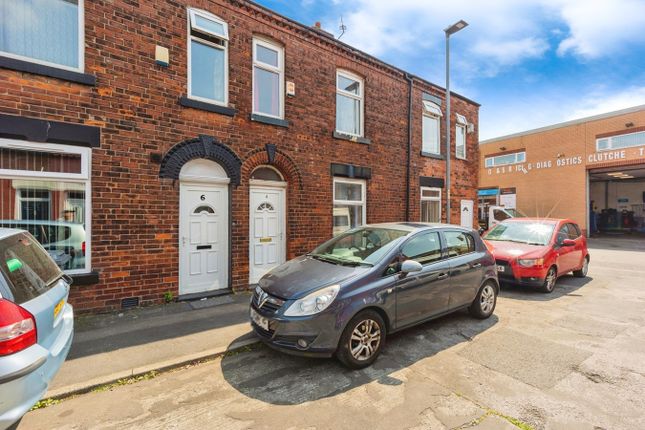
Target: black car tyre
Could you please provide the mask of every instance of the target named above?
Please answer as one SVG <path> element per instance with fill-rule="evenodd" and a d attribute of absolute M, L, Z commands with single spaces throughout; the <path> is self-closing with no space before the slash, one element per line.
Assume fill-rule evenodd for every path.
<path fill-rule="evenodd" d="M 579 278 L 583 278 L 587 276 L 589 260 L 589 256 L 586 256 L 584 260 L 583 265 L 580 270 L 576 270 L 572 272 L 574 276 Z"/>
<path fill-rule="evenodd" d="M 386 337 L 386 331 L 385 324 L 382 317 L 375 311 L 371 310 L 361 311 L 351 319 L 345 328 L 341 337 L 336 355 L 339 361 L 348 368 L 355 369 L 360 369 L 370 366 L 376 359 L 384 345 Z"/>
<path fill-rule="evenodd" d="M 483 319 L 490 317 L 493 313 L 496 305 L 497 295 L 498 294 L 497 289 L 493 282 L 487 281 L 480 289 L 475 299 L 470 306 L 469 309 L 470 314 L 476 318 Z"/>
<path fill-rule="evenodd" d="M 552 266 L 547 273 L 545 280 L 540 290 L 544 293 L 550 293 L 554 291 L 555 285 L 557 281 L 557 270 L 555 266 Z"/>

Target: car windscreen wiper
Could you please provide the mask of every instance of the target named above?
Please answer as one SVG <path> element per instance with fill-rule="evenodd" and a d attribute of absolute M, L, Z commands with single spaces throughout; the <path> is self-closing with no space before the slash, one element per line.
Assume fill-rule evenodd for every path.
<path fill-rule="evenodd" d="M 337 259 L 331 258 L 328 257 L 320 254 L 314 254 L 312 253 L 307 255 L 318 260 L 326 262 L 333 264 L 340 264 L 340 263 Z"/>

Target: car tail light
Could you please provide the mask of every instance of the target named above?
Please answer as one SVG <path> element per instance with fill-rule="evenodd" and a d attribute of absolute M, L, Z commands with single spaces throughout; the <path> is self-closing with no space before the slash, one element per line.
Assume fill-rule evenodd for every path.
<path fill-rule="evenodd" d="M 16 304 L 5 299 L 0 299 L 0 356 L 4 356 L 12 354 L 25 349 L 36 343 L 37 339 L 36 323 L 33 315 L 23 308 Z"/>
<path fill-rule="evenodd" d="M 84 240 L 82 243 L 82 254 L 85 255 L 86 251 L 86 243 Z"/>

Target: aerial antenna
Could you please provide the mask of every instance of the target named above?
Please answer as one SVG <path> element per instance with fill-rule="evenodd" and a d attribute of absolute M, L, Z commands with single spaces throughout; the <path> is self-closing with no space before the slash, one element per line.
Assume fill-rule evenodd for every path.
<path fill-rule="evenodd" d="M 340 39 L 344 34 L 347 28 L 344 24 L 343 19 L 341 14 L 340 20 L 340 24 L 339 28 L 341 32 L 337 39 Z"/>

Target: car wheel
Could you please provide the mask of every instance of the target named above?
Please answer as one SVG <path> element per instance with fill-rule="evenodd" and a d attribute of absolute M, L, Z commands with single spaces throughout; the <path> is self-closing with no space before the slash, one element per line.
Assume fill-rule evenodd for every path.
<path fill-rule="evenodd" d="M 480 289 L 475 299 L 470 306 L 469 309 L 470 314 L 475 317 L 481 319 L 485 319 L 491 316 L 496 306 L 497 292 L 495 285 L 491 282 L 486 282 Z"/>
<path fill-rule="evenodd" d="M 350 320 L 345 329 L 341 337 L 338 350 L 336 355 L 340 362 L 347 367 L 353 369 L 361 369 L 369 366 L 375 361 L 381 350 L 385 342 L 386 336 L 386 331 L 383 319 L 377 312 L 371 310 L 367 310 L 359 313 Z"/>
<path fill-rule="evenodd" d="M 586 256 L 583 262 L 583 264 L 580 270 L 576 270 L 572 272 L 574 276 L 579 278 L 583 278 L 587 276 L 589 260 L 589 256 Z"/>
<path fill-rule="evenodd" d="M 548 271 L 543 284 L 541 288 L 541 291 L 545 293 L 550 293 L 554 290 L 557 279 L 557 271 L 555 266 L 552 266 Z"/>

